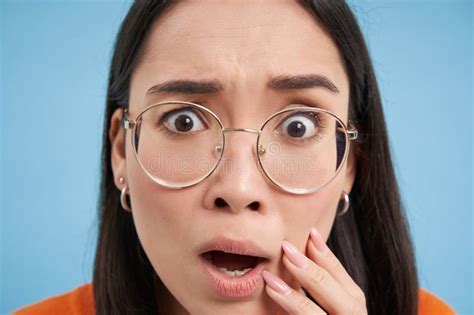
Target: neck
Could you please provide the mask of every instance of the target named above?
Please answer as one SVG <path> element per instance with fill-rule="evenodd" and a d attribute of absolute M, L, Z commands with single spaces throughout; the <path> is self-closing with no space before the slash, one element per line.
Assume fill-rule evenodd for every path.
<path fill-rule="evenodd" d="M 155 295 L 159 312 L 159 314 L 180 315 L 189 315 L 189 312 L 184 309 L 183 307 L 176 299 L 157 276 L 155 276 L 154 281 Z"/>

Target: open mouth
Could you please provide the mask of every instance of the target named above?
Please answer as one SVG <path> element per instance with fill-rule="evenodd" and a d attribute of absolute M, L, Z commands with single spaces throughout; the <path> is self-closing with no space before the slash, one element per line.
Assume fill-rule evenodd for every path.
<path fill-rule="evenodd" d="M 268 259 L 261 257 L 229 253 L 217 250 L 211 250 L 200 255 L 213 265 L 217 269 L 228 276 L 233 277 L 241 277 L 248 273 L 261 263 L 268 261 Z"/>

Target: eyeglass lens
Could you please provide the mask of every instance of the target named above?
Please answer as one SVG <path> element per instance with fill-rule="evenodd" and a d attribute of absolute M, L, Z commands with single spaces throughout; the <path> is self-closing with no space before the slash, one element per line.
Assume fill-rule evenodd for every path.
<path fill-rule="evenodd" d="M 169 186 L 184 187 L 197 183 L 209 175 L 217 166 L 222 157 L 225 141 L 221 124 L 212 114 L 196 106 L 179 103 L 168 103 L 150 107 L 138 118 L 134 136 L 137 159 L 144 169 L 155 181 Z M 288 189 L 315 189 L 327 183 L 334 177 L 340 166 L 346 150 L 346 136 L 344 127 L 337 118 L 329 113 L 312 108 L 300 109 L 291 109 L 274 116 L 265 123 L 258 138 L 259 158 L 260 163 L 267 176 L 278 185 Z"/>

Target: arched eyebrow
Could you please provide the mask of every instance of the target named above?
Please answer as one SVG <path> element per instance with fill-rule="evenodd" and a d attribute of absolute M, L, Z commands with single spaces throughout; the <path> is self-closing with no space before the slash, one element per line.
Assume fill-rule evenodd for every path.
<path fill-rule="evenodd" d="M 269 89 L 281 90 L 304 89 L 321 87 L 326 89 L 334 93 L 339 93 L 338 88 L 325 76 L 317 74 L 309 74 L 305 75 L 297 75 L 293 76 L 289 75 L 280 75 L 273 78 L 266 84 Z"/>
<path fill-rule="evenodd" d="M 206 81 L 201 81 L 180 79 L 168 81 L 155 85 L 148 89 L 146 95 L 155 94 L 166 94 L 170 93 L 189 94 L 211 94 L 225 91 L 223 84 L 216 80 Z M 267 83 L 267 88 L 274 90 L 294 90 L 315 88 L 319 88 L 321 87 L 333 93 L 339 93 L 338 88 L 325 76 L 317 74 L 307 74 L 305 75 L 279 75 L 270 79 Z"/>

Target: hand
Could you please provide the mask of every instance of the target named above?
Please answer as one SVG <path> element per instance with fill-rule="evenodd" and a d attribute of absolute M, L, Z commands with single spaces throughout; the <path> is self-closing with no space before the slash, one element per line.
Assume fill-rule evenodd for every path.
<path fill-rule="evenodd" d="M 314 227 L 307 245 L 308 258 L 287 241 L 283 242 L 282 247 L 284 252 L 283 263 L 293 276 L 318 304 L 314 302 L 306 296 L 303 290 L 296 291 L 275 275 L 264 269 L 262 275 L 267 284 L 265 288 L 268 295 L 290 314 L 348 314 L 367 315 L 365 294 L 349 275 L 343 266 L 334 254 L 327 246 L 324 240 Z"/>

